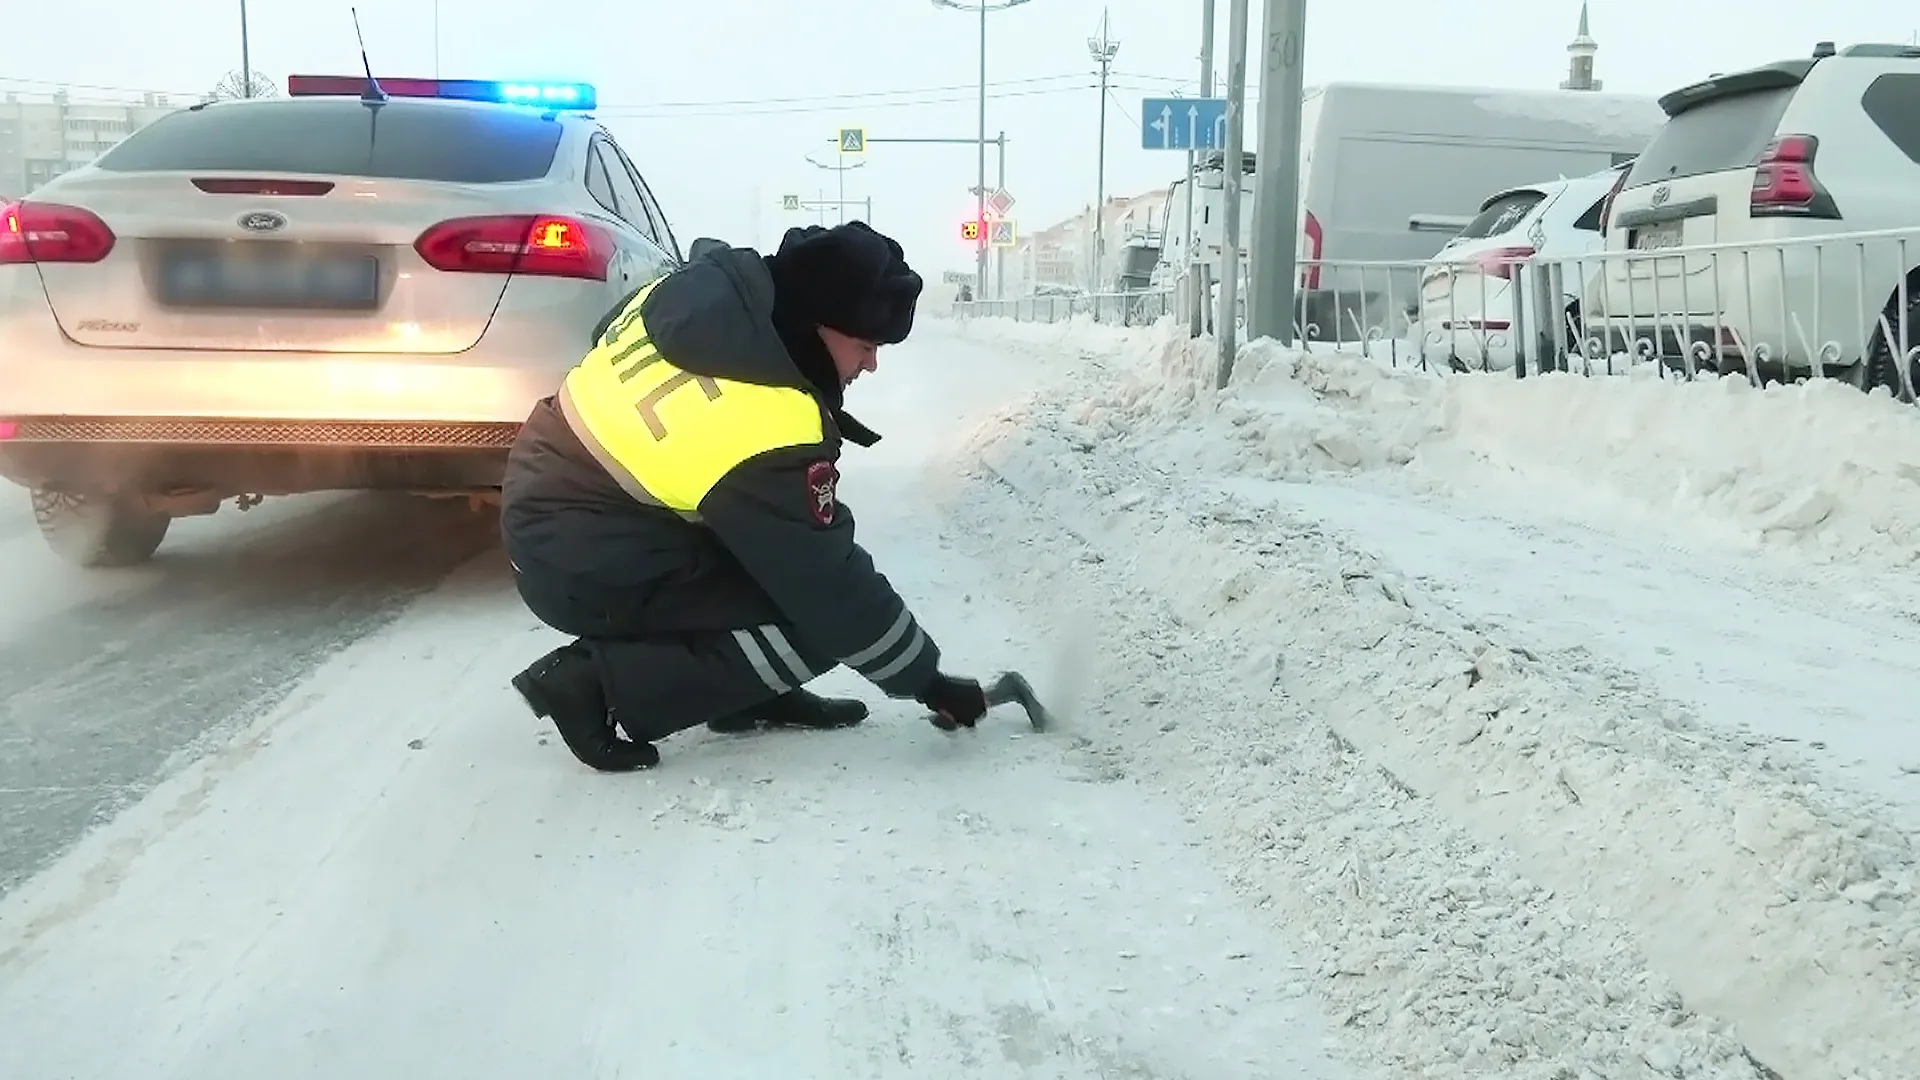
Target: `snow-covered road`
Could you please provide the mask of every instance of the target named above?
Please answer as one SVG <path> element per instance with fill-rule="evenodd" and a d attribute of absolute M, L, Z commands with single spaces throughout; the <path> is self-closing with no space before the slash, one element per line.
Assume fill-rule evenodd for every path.
<path fill-rule="evenodd" d="M 177 522 L 159 560 L 147 567 L 89 574 L 58 563 L 34 530 L 25 492 L 0 483 L 0 897 L 65 850 L 90 826 L 140 798 L 173 763 L 208 751 L 283 698 L 331 653 L 390 622 L 451 570 L 491 544 L 491 530 L 460 509 L 408 500 L 327 497 L 270 503 L 252 511 Z"/>
<path fill-rule="evenodd" d="M 929 321 L 851 402 L 888 439 L 845 463 L 863 538 L 961 669 L 1025 668 L 1068 715 L 1060 731 L 1034 736 L 1014 714 L 952 739 L 890 702 L 862 729 L 809 735 L 676 736 L 655 773 L 605 777 L 583 771 L 505 689 L 505 677 L 554 641 L 511 597 L 498 556 L 446 521 L 359 502 L 293 504 L 247 526 L 199 522 L 172 559 L 118 578 L 18 570 L 34 537 L 0 519 L 10 619 L 0 631 L 6 868 L 43 869 L 0 901 L 0 1077 L 646 1076 L 694 1080 L 1005 1076 L 1155 1080 L 1909 1080 L 1920 1075 L 1920 676 L 1920 428 L 1915 412 L 1832 385 L 1762 391 L 1641 379 L 1438 377 L 1255 346 L 1224 396 L 1202 390 L 1208 354 L 1174 333 Z M 68 851 L 79 818 L 49 819 L 35 788 L 142 792 L 161 785 Z"/>
<path fill-rule="evenodd" d="M 659 772 L 609 778 L 581 770 L 505 688 L 505 678 L 553 640 L 514 600 L 498 554 L 484 554 L 316 667 L 233 742 L 187 766 L 0 903 L 0 1076 L 189 1078 L 637 1076 L 693 1080 L 909 1077 L 1368 1078 L 1322 1011 L 1318 980 L 1271 900 L 1236 882 L 1216 837 L 1109 736 L 1115 723 L 1206 724 L 1175 703 L 1112 714 L 1096 700 L 1043 738 L 1007 714 L 960 738 L 940 735 L 909 706 L 882 704 L 864 728 L 830 734 L 728 738 L 693 732 L 668 742 Z M 968 416 L 1050 378 L 1020 357 L 939 338 L 888 352 L 882 377 L 858 388 L 855 407 L 889 438 L 847 462 L 845 493 L 869 545 L 961 670 L 1019 666 L 1060 690 L 1076 650 L 1039 627 L 1057 598 L 1027 591 L 997 565 L 1031 535 L 1019 513 L 1007 519 L 1000 553 L 968 505 L 943 507 L 960 466 L 947 457 Z M 25 740 L 40 747 L 61 719 L 91 706 L 85 730 L 179 722 L 194 707 L 186 676 L 142 659 L 148 640 L 127 644 L 122 660 L 153 685 L 148 701 L 82 699 L 79 688 L 7 682 L 12 713 L 46 709 Z M 195 555 L 171 558 L 134 585 L 149 620 L 208 604 L 218 566 Z M 243 609 L 297 626 L 327 608 L 302 585 Z M 43 622 L 33 637 L 73 650 L 83 628 Z M 272 626 L 245 626 L 259 651 L 280 648 Z M 232 653 L 208 651 L 192 669 L 207 676 Z"/>

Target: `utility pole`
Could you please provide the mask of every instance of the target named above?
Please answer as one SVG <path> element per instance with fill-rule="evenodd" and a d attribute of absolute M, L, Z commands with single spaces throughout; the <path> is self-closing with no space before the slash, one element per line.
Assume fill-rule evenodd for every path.
<path fill-rule="evenodd" d="M 433 56 L 434 76 L 437 80 L 441 76 L 440 49 L 440 0 L 433 0 L 432 13 Z"/>
<path fill-rule="evenodd" d="M 1099 65 L 1099 130 L 1097 156 L 1097 187 L 1093 228 L 1093 273 L 1090 280 L 1091 292 L 1102 292 L 1101 279 L 1104 266 L 1104 208 L 1105 198 L 1104 175 L 1107 126 L 1106 121 L 1110 70 L 1120 44 L 1110 36 L 1108 11 L 1103 10 L 1099 34 L 1087 40 L 1091 58 Z"/>
<path fill-rule="evenodd" d="M 850 165 L 844 164 L 844 154 L 840 154 L 841 164 L 831 165 L 816 160 L 810 155 L 806 157 L 807 162 L 822 169 L 836 173 L 838 184 L 839 221 L 843 225 L 846 221 L 845 208 L 847 204 L 845 192 L 845 173 L 864 166 L 865 161 L 857 161 Z"/>
<path fill-rule="evenodd" d="M 1196 151 L 1189 151 L 1185 214 L 1185 243 L 1187 250 L 1188 314 L 1192 336 L 1198 337 L 1203 330 L 1205 308 L 1211 297 L 1203 293 L 1209 279 L 1200 272 L 1204 254 L 1195 225 L 1195 205 L 1198 200 L 1199 157 Z M 1200 63 L 1200 97 L 1212 98 L 1214 91 L 1213 53 L 1216 36 L 1216 0 L 1203 0 Z"/>
<path fill-rule="evenodd" d="M 1226 146 L 1223 163 L 1223 265 L 1221 271 L 1220 308 L 1217 319 L 1220 352 L 1216 375 L 1216 389 L 1225 389 L 1230 381 L 1237 348 L 1241 208 L 1244 171 L 1246 59 L 1249 30 L 1249 0 L 1230 0 L 1226 118 L 1227 122 Z"/>
<path fill-rule="evenodd" d="M 1303 67 L 1306 0 L 1264 0 L 1263 29 L 1266 38 L 1259 96 L 1260 138 L 1248 289 L 1248 338 L 1268 337 L 1288 346 L 1295 341 L 1296 324 L 1297 249 L 1299 244 L 1298 181 L 1304 87 Z"/>
<path fill-rule="evenodd" d="M 242 98 L 253 98 L 253 89 L 251 77 L 249 28 L 246 0 L 239 0 L 241 58 Z"/>
<path fill-rule="evenodd" d="M 954 0 L 932 0 L 935 6 L 979 14 L 979 58 L 977 156 L 976 221 L 981 223 L 982 234 L 978 238 L 976 248 L 976 279 L 975 296 L 987 296 L 989 237 L 986 233 L 986 148 L 988 144 L 986 116 L 987 88 L 987 14 L 1021 5 L 1029 0 L 1001 0 L 997 3 L 962 4 Z"/>

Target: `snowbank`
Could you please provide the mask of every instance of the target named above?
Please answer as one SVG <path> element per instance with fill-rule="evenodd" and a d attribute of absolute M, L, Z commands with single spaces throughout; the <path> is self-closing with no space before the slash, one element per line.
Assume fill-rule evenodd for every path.
<path fill-rule="evenodd" d="M 1210 342 L 1189 343 L 1180 328 L 1124 329 L 1080 323 L 1045 325 L 981 319 L 964 325 L 966 335 L 1108 355 L 1107 369 L 1118 378 L 1115 421 L 1257 476 L 1292 479 L 1318 472 L 1396 469 L 1435 492 L 1511 499 L 1591 524 L 1650 528 L 1711 549 L 1779 551 L 1823 561 L 1853 561 L 1888 569 L 1920 563 L 1920 410 L 1828 380 L 1755 389 L 1741 376 L 1686 382 L 1662 378 L 1648 365 L 1614 378 L 1560 374 L 1521 379 L 1502 374 L 1437 374 L 1344 352 L 1295 353 L 1262 341 L 1242 350 L 1231 389 L 1224 397 L 1201 391 L 1212 363 Z"/>
<path fill-rule="evenodd" d="M 1171 332 L 1106 331 L 1116 348 L 1091 362 L 1072 396 L 1041 397 L 975 432 L 948 503 L 1003 565 L 1054 610 L 1094 609 L 1105 636 L 1087 725 L 1130 747 L 1243 862 L 1242 888 L 1294 924 L 1317 949 L 1319 985 L 1381 1057 L 1421 1076 L 1794 1078 L 1824 1080 L 1909 1076 L 1920 1057 L 1920 878 L 1914 840 L 1860 812 L 1774 746 L 1730 740 L 1634 677 L 1592 659 L 1546 657 L 1460 617 L 1377 559 L 1301 517 L 1203 482 L 1222 471 L 1293 477 L 1394 469 L 1441 486 L 1551 495 L 1586 489 L 1586 511 L 1678 522 L 1694 535 L 1818 554 L 1912 561 L 1920 442 L 1903 407 L 1832 385 L 1755 391 L 1736 382 L 1659 386 L 1645 379 L 1425 377 L 1346 357 L 1250 349 L 1227 396 L 1201 389 L 1211 356 Z M 1088 355 L 1082 335 L 980 322 L 966 332 L 1030 342 L 1049 331 Z M 1034 523 L 1024 544 L 1005 533 L 1008 517 Z"/>

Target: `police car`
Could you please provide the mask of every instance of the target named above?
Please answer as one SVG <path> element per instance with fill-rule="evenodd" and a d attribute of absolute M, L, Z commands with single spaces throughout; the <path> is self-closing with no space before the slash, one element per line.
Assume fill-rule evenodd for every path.
<path fill-rule="evenodd" d="M 31 490 L 40 530 L 60 555 L 82 566 L 130 565 L 151 557 L 175 517 L 212 513 L 227 500 L 333 490 L 390 490 L 485 499 L 497 491 L 507 451 L 534 402 L 554 390 L 605 312 L 634 288 L 683 262 L 678 242 L 638 168 L 590 114 L 597 95 L 585 84 L 293 76 L 288 97 L 208 103 L 170 114 L 133 134 L 96 161 L 0 208 L 0 475 Z"/>

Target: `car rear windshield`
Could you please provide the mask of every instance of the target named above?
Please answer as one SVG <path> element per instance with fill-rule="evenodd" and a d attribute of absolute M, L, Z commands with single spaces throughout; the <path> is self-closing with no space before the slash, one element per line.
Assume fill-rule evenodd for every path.
<path fill-rule="evenodd" d="M 1626 186 L 1636 186 L 1752 166 L 1773 137 L 1797 87 L 1788 86 L 1733 94 L 1709 100 L 1671 117 L 1637 159 L 1629 175 Z"/>
<path fill-rule="evenodd" d="M 351 99 L 282 100 L 232 103 L 173 113 L 132 134 L 97 161 L 100 168 L 119 172 L 184 171 L 314 174 L 478 184 L 524 181 L 544 177 L 550 169 L 562 132 L 561 125 L 536 113 L 508 108 L 468 107 L 396 100 L 374 109 Z"/>
<path fill-rule="evenodd" d="M 1545 197 L 1544 193 L 1530 190 L 1513 192 L 1502 196 L 1489 205 L 1458 234 L 1459 239 L 1470 240 L 1485 239 L 1501 235 L 1516 227 Z"/>

